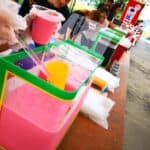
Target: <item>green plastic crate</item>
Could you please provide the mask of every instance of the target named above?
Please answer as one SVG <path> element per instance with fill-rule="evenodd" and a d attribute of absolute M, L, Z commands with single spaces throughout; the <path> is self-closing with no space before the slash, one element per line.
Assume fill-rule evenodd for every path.
<path fill-rule="evenodd" d="M 50 83 L 47 82 L 24 69 L 19 67 L 20 66 L 15 65 L 15 61 L 16 62 L 25 58 L 28 57 L 26 53 L 24 51 L 4 57 L 1 57 L 0 60 L 0 67 L 1 65 L 0 74 L 1 74 L 0 79 L 0 106 L 2 106 L 4 93 L 5 93 L 5 89 L 8 76 L 8 73 L 10 73 L 20 78 L 26 82 L 29 83 L 35 87 L 47 93 L 55 96 L 62 100 L 67 101 L 71 101 L 76 95 L 82 86 L 87 83 L 95 69 L 103 62 L 104 58 L 104 57 L 95 53 L 96 52 L 89 51 L 81 46 L 71 41 L 66 41 L 62 42 L 58 42 L 53 44 L 49 44 L 45 46 L 39 47 L 33 50 L 38 55 L 44 52 L 52 51 L 51 50 L 52 48 L 57 47 L 63 45 L 67 45 L 75 48 L 89 57 L 96 60 L 97 62 L 97 63 L 94 69 L 92 69 L 90 75 L 88 76 L 87 77 L 77 89 L 73 91 L 66 91 L 59 88 Z M 65 57 L 64 56 L 60 56 L 63 57 L 65 60 Z"/>

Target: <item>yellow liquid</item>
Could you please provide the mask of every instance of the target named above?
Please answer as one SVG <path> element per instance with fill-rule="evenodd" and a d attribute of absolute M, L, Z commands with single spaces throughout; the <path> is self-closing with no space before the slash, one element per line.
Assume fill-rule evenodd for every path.
<path fill-rule="evenodd" d="M 98 87 L 103 88 L 107 86 L 107 82 L 104 80 L 97 77 L 93 77 L 93 83 L 98 86 Z"/>
<path fill-rule="evenodd" d="M 46 68 L 48 72 L 48 82 L 49 82 L 62 89 L 64 89 L 67 81 L 69 71 L 69 67 L 68 64 L 62 61 L 50 61 L 52 62 L 48 62 L 46 65 Z"/>

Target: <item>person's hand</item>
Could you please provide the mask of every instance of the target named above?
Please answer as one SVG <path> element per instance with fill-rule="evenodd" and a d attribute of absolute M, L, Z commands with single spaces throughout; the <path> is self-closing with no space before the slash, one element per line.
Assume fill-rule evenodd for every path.
<path fill-rule="evenodd" d="M 0 7 L 0 46 L 4 47 L 3 51 L 4 50 L 8 50 L 7 49 L 12 47 L 10 46 L 18 45 L 19 47 L 19 42 L 17 36 L 16 37 L 16 32 L 19 30 L 23 30 L 27 27 L 26 25 L 26 21 L 22 17 L 17 14 L 13 12 L 8 8 L 6 7 L 7 8 L 3 7 L 5 8 Z M 3 45 L 7 45 L 8 46 L 3 46 Z"/>
<path fill-rule="evenodd" d="M 6 10 L 2 10 L 1 8 L 0 13 L 0 45 L 6 44 L 11 45 L 12 45 L 18 42 L 18 41 L 15 34 L 15 27 L 14 29 L 15 24 L 13 16 L 11 16 Z"/>

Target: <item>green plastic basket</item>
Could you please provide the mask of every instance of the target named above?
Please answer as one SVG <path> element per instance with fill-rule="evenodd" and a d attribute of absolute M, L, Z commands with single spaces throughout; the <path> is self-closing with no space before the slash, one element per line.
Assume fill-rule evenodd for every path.
<path fill-rule="evenodd" d="M 60 45 L 66 44 L 76 48 L 84 53 L 85 53 L 93 58 L 98 59 L 98 63 L 96 67 L 92 70 L 90 74 L 82 83 L 76 90 L 72 91 L 67 91 L 63 90 L 44 80 L 22 68 L 14 64 L 14 63 L 27 57 L 28 57 L 26 53 L 24 51 L 13 54 L 5 57 L 1 57 L 0 60 L 0 67 L 1 65 L 0 74 L 1 74 L 0 79 L 0 106 L 2 106 L 3 98 L 5 90 L 8 72 L 22 79 L 37 88 L 51 95 L 53 95 L 57 97 L 62 100 L 66 101 L 70 101 L 75 97 L 79 90 L 83 85 L 87 83 L 95 69 L 103 62 L 104 58 L 103 56 L 99 55 L 98 56 L 95 52 L 89 51 L 81 46 L 71 41 L 65 41 L 63 42 L 59 42 L 40 47 L 34 49 L 34 51 L 37 55 L 44 52 L 49 51 L 54 47 L 56 47 Z"/>
<path fill-rule="evenodd" d="M 97 44 L 102 38 L 109 40 L 111 42 L 112 42 L 117 45 L 120 41 L 122 37 L 119 36 L 115 33 L 114 33 L 112 29 L 107 28 L 103 30 L 100 30 L 97 34 L 96 38 L 91 49 L 95 51 Z"/>
<path fill-rule="evenodd" d="M 118 28 L 113 28 L 112 31 L 113 32 L 117 35 L 121 37 L 125 36 L 126 34 L 127 33 L 122 30 Z"/>

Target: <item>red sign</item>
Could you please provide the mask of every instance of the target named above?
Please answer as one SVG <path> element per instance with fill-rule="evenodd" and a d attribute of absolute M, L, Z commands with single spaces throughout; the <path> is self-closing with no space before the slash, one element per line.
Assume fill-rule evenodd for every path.
<path fill-rule="evenodd" d="M 128 2 L 126 7 L 121 18 L 122 22 L 127 23 L 131 23 L 129 24 L 135 25 L 139 16 L 141 12 L 144 7 L 145 4 L 135 0 L 129 0 L 129 2 Z"/>

